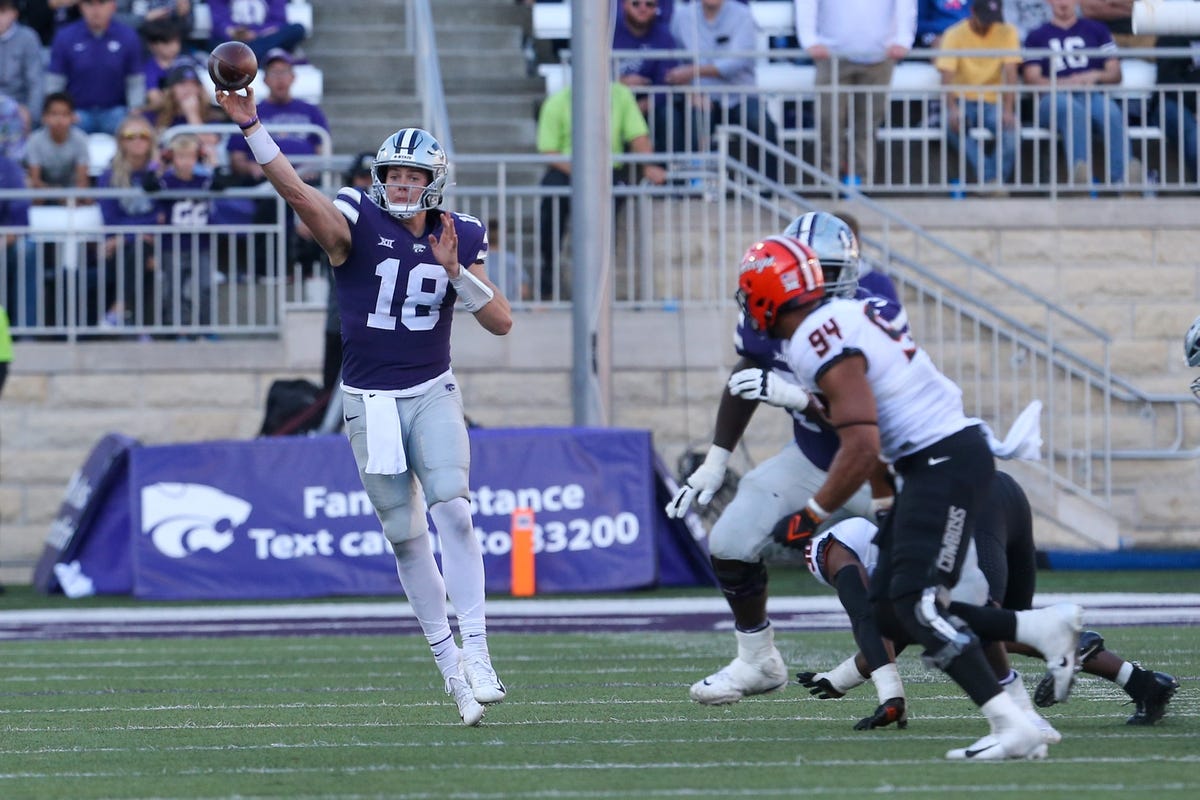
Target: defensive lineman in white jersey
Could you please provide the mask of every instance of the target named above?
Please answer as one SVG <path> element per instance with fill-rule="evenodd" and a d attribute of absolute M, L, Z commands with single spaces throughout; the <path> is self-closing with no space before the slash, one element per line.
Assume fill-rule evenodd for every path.
<path fill-rule="evenodd" d="M 838 508 L 862 485 L 883 458 L 901 479 L 893 510 L 879 535 L 880 563 L 872 578 L 871 595 L 879 616 L 893 616 L 913 640 L 924 646 L 926 661 L 947 673 L 981 709 L 992 727 L 991 733 L 969 747 L 948 751 L 947 758 L 973 760 L 1044 757 L 1047 751 L 1040 732 L 1002 690 L 986 660 L 974 630 L 947 611 L 949 590 L 958 580 L 978 510 L 995 472 L 994 459 L 979 421 L 965 416 L 958 387 L 938 372 L 927 355 L 905 334 L 875 315 L 871 303 L 826 298 L 818 259 L 800 241 L 786 237 L 769 237 L 751 247 L 742 263 L 737 297 L 744 312 L 771 337 L 788 340 L 787 362 L 805 389 L 823 394 L 840 443 L 825 482 L 786 531 L 784 544 L 803 545 L 829 515 L 825 509 Z M 1029 630 L 1017 638 L 1045 640 L 1041 649 L 1051 663 L 1059 696 L 1066 698 L 1073 678 L 1081 609 L 1071 605 L 1071 612 L 1046 637 Z"/>

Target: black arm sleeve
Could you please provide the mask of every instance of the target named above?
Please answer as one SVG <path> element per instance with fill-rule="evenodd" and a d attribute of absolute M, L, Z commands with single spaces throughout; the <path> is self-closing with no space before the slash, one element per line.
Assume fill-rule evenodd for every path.
<path fill-rule="evenodd" d="M 867 662 L 869 673 L 891 661 L 878 626 L 872 612 L 867 588 L 856 565 L 848 565 L 839 570 L 834 580 L 839 599 L 850 618 L 854 638 Z"/>

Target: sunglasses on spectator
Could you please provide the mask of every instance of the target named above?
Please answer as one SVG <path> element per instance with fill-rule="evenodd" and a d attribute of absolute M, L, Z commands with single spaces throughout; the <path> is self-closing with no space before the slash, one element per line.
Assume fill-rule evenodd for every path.
<path fill-rule="evenodd" d="M 126 141 L 133 140 L 145 140 L 150 141 L 153 137 L 153 135 L 147 132 L 126 132 L 121 134 L 121 139 Z"/>
<path fill-rule="evenodd" d="M 655 0 L 631 0 L 630 5 L 635 8 L 645 7 L 648 8 L 656 8 L 658 4 Z"/>

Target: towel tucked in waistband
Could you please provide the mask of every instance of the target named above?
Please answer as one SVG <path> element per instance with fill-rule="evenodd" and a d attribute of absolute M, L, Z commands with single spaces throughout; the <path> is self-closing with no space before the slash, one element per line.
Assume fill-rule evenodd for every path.
<path fill-rule="evenodd" d="M 407 465 L 403 442 L 397 398 L 388 395 L 373 393 L 362 394 L 365 411 L 365 423 L 368 456 L 365 473 L 391 475 L 400 474 L 406 471 Z"/>

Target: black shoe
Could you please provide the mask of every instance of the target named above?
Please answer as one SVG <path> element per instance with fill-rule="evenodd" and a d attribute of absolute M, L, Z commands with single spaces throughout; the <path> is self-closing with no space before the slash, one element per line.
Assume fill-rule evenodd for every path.
<path fill-rule="evenodd" d="M 1125 721 L 1129 725 L 1141 725 L 1146 726 L 1155 724 L 1164 717 L 1167 705 L 1179 688 L 1179 683 L 1173 676 L 1160 672 L 1150 672 L 1150 678 L 1138 696 L 1134 698 L 1136 703 L 1136 712 Z"/>
<path fill-rule="evenodd" d="M 1085 630 L 1080 633 L 1078 652 L 1077 663 L 1081 665 L 1089 660 L 1105 649 L 1103 637 L 1095 631 Z"/>

